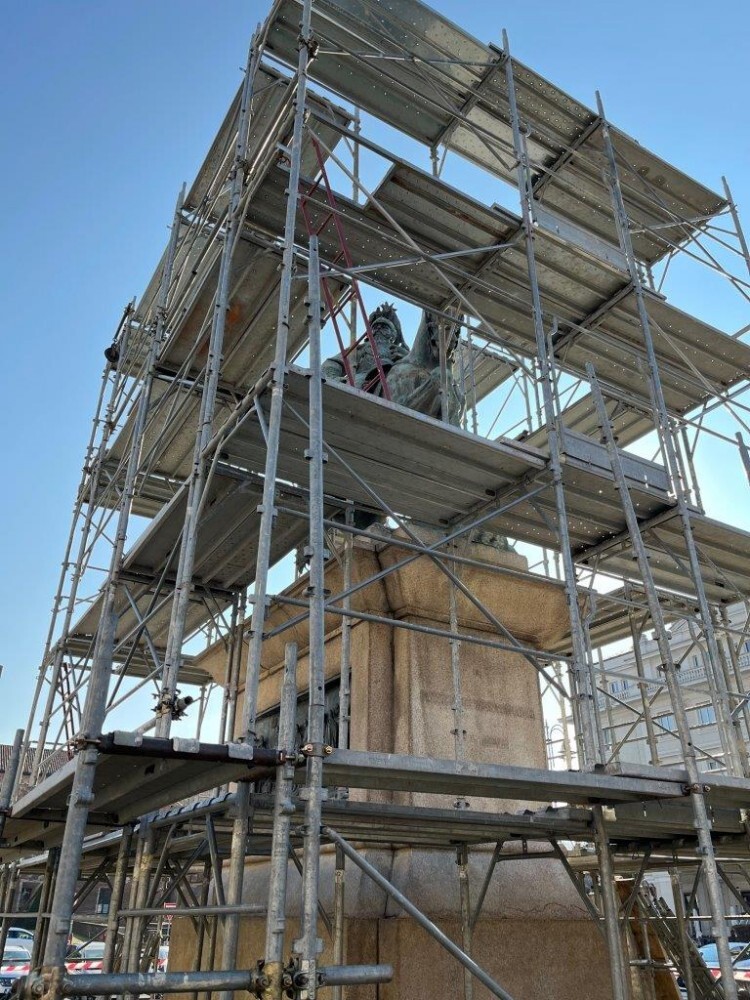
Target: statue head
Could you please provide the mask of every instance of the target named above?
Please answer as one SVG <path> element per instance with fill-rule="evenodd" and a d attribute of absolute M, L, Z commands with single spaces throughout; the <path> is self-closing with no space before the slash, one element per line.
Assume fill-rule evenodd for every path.
<path fill-rule="evenodd" d="M 406 347 L 399 318 L 395 306 L 385 301 L 369 315 L 369 323 L 374 335 L 383 337 L 389 341 Z"/>

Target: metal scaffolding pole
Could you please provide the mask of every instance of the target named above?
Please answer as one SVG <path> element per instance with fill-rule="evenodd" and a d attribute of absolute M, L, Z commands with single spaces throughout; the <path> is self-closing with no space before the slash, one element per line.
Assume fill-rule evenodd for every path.
<path fill-rule="evenodd" d="M 352 621 L 348 615 L 344 615 L 341 624 L 340 692 L 339 701 L 339 721 L 338 746 L 343 749 L 347 749 L 349 745 L 351 702 L 351 639 Z M 351 611 L 351 595 L 354 538 L 351 532 L 347 532 L 344 537 L 343 554 L 343 577 L 342 581 L 344 596 L 342 600 L 342 607 L 347 612 Z M 346 526 L 351 528 L 353 521 L 353 512 L 349 506 L 345 512 Z"/>
<path fill-rule="evenodd" d="M 264 968 L 269 984 L 264 994 L 265 1000 L 280 1000 L 282 993 L 282 978 L 286 921 L 285 916 L 291 821 L 293 812 L 291 801 L 295 772 L 295 728 L 297 704 L 297 645 L 289 642 L 285 648 L 285 660 L 280 707 L 278 745 L 285 755 L 284 762 L 278 767 L 274 792 L 274 817 L 271 846 Z"/>
<path fill-rule="evenodd" d="M 343 965 L 346 957 L 346 934 L 345 881 L 346 876 L 345 861 L 345 855 L 337 845 L 335 857 L 334 888 L 333 946 L 333 957 L 336 965 Z M 336 986 L 332 992 L 333 1000 L 343 1000 L 343 992 L 340 986 Z"/>
<path fill-rule="evenodd" d="M 0 925 L 0 956 L 4 953 L 11 921 L 10 915 L 13 910 L 13 904 L 20 875 L 20 870 L 18 865 L 13 865 L 8 873 L 3 900 L 3 916 Z"/>
<path fill-rule="evenodd" d="M 276 475 L 283 409 L 284 373 L 286 365 L 292 281 L 295 257 L 295 227 L 300 177 L 307 85 L 307 68 L 313 46 L 311 23 L 311 0 L 305 0 L 302 15 L 296 85 L 295 113 L 290 153 L 290 167 L 285 218 L 282 272 L 279 294 L 274 361 L 272 366 L 271 401 L 266 434 L 266 459 L 262 501 L 258 509 L 260 519 L 249 648 L 245 679 L 243 712 L 239 738 L 254 743 L 264 624 L 267 606 L 267 585 L 275 514 Z M 228 899 L 232 904 L 240 901 L 242 891 L 246 834 L 250 810 L 250 789 L 248 783 L 241 783 L 237 795 L 237 813 L 232 840 L 233 850 Z M 230 916 L 224 926 L 223 960 L 226 968 L 232 967 L 236 957 L 238 921 Z M 236 860 L 235 853 L 242 851 L 242 864 Z M 223 994 L 221 1000 L 229 1000 L 228 994 Z"/>
<path fill-rule="evenodd" d="M 49 656 L 63 598 L 62 594 L 69 569 L 73 567 L 63 621 L 49 676 L 49 687 L 30 775 L 32 784 L 38 779 L 43 758 L 55 698 L 58 692 L 59 678 L 65 654 L 65 641 L 69 633 L 74 613 L 97 503 L 102 460 L 114 428 L 114 416 L 121 377 L 117 364 L 108 359 L 102 377 L 102 383 L 83 466 L 81 482 L 75 503 L 70 532 L 62 565 L 55 603 L 27 724 L 24 749 L 24 755 L 33 739 L 32 729 L 47 669 Z M 86 506 L 76 558 L 74 562 L 70 561 L 76 526 L 80 517 L 87 486 L 89 502 Z M 125 309 L 120 329 L 126 333 L 119 351 L 123 356 L 129 340 L 127 334 L 131 320 L 132 304 Z M 112 372 L 110 393 L 102 419 L 102 409 L 107 381 Z M 96 435 L 101 426 L 100 445 L 95 449 Z"/>
<path fill-rule="evenodd" d="M 311 237 L 309 251 L 308 297 L 309 361 L 309 443 L 305 456 L 309 464 L 309 548 L 310 570 L 308 588 L 310 602 L 308 695 L 309 699 L 308 741 L 303 750 L 307 758 L 306 772 L 301 935 L 294 948 L 299 957 L 299 970 L 305 981 L 305 987 L 300 994 L 301 1000 L 315 1000 L 317 980 L 317 957 L 322 948 L 317 932 L 320 862 L 320 833 L 323 800 L 326 794 L 323 789 L 323 761 L 325 753 L 325 577 L 324 488 L 323 413 L 321 359 L 321 310 L 319 265 L 317 237 Z"/>
<path fill-rule="evenodd" d="M 24 738 L 24 729 L 18 729 L 16 733 L 7 765 L 5 769 L 0 787 L 0 839 L 2 839 L 4 829 L 16 786 L 22 759 L 22 749 Z"/>
<path fill-rule="evenodd" d="M 644 683 L 639 687 L 647 741 L 652 765 L 658 766 L 659 762 L 658 746 L 651 711 L 651 707 L 648 696 L 648 691 Z M 645 672 L 641 650 L 641 637 L 642 629 L 637 628 L 634 609 L 630 608 L 628 612 L 628 619 L 631 639 L 637 674 L 640 680 L 645 681 Z M 630 585 L 626 583 L 626 594 L 630 595 Z"/>
<path fill-rule="evenodd" d="M 503 32 L 504 62 L 517 166 L 516 171 L 522 211 L 528 274 L 532 297 L 532 311 L 546 425 L 550 467 L 553 479 L 559 541 L 564 571 L 564 582 L 570 620 L 573 660 L 570 672 L 573 697 L 577 703 L 583 751 L 582 766 L 591 767 L 606 756 L 597 732 L 594 702 L 595 698 L 590 651 L 586 645 L 578 600 L 576 569 L 572 554 L 561 462 L 560 426 L 554 401 L 549 339 L 545 329 L 534 247 L 533 180 L 517 105 L 513 67 L 507 34 Z"/>
<path fill-rule="evenodd" d="M 732 962 L 720 882 L 711 835 L 711 825 L 686 710 L 660 604 L 655 590 L 647 553 L 643 540 L 609 419 L 594 368 L 589 363 L 588 374 L 599 417 L 600 427 L 622 503 L 633 548 L 642 580 L 660 654 L 665 678 L 677 724 L 677 732 L 688 777 L 696 830 L 711 907 L 718 953 L 727 1000 L 737 1000 L 736 986 L 733 979 Z"/>
<path fill-rule="evenodd" d="M 107 921 L 104 952 L 102 958 L 102 972 L 113 972 L 117 944 L 119 913 L 122 908 L 133 836 L 133 826 L 130 825 L 123 829 L 115 867 L 109 909 L 107 915 Z"/>
<path fill-rule="evenodd" d="M 276 340 L 271 385 L 271 399 L 266 436 L 266 459 L 262 501 L 258 509 L 261 514 L 252 607 L 252 613 L 241 733 L 250 741 L 254 741 L 264 624 L 267 607 L 267 584 L 275 516 L 276 480 L 283 408 L 284 374 L 286 365 L 290 316 L 291 287 L 295 257 L 295 228 L 301 169 L 301 162 L 309 63 L 315 45 L 311 26 L 312 0 L 303 1 L 296 84 L 295 113 L 290 153 L 290 162 L 284 230 L 284 245 L 276 333 Z"/>
<path fill-rule="evenodd" d="M 627 212 L 621 188 L 616 154 L 600 96 L 597 92 L 597 102 L 608 169 L 607 178 L 611 194 L 620 246 L 626 258 L 636 303 L 639 321 L 646 351 L 649 382 L 655 409 L 657 435 L 662 447 L 675 496 L 687 552 L 689 571 L 695 588 L 709 656 L 715 675 L 721 674 L 721 660 L 709 605 L 707 599 L 678 457 L 662 386 L 642 280 L 634 253 Z M 748 759 L 747 748 L 732 732 L 731 710 L 725 686 L 717 675 L 719 686 L 718 717 L 727 734 L 732 764 L 736 774 L 748 775 Z"/>
<path fill-rule="evenodd" d="M 461 921 L 462 947 L 465 954 L 471 956 L 473 928 L 469 878 L 469 853 L 467 844 L 460 844 L 456 850 L 456 862 L 458 870 Z M 464 1000 L 473 1000 L 473 978 L 469 969 L 465 966 L 463 988 Z"/>
<path fill-rule="evenodd" d="M 245 174 L 246 150 L 250 124 L 253 89 L 262 49 L 259 36 L 255 35 L 251 42 L 242 90 L 237 137 L 230 179 L 230 195 L 205 372 L 191 472 L 188 484 L 187 512 L 183 526 L 167 647 L 164 661 L 162 685 L 157 711 L 156 737 L 169 736 L 172 720 L 179 717 L 176 694 L 188 608 L 193 587 L 193 572 L 198 532 L 209 476 L 204 452 L 212 437 L 215 408 L 221 370 L 224 335 L 229 304 L 233 254 L 239 237 L 241 220 L 239 209 Z"/>
<path fill-rule="evenodd" d="M 620 930 L 619 917 L 619 904 L 615 887 L 615 876 L 611 851 L 603 817 L 602 806 L 593 806 L 595 841 L 599 863 L 601 900 L 610 960 L 610 968 L 613 996 L 614 1000 L 627 1000 L 630 996 L 630 978 Z"/>
<path fill-rule="evenodd" d="M 61 852 L 61 859 L 52 907 L 52 918 L 44 955 L 44 965 L 51 976 L 48 982 L 49 1000 L 59 1000 L 81 851 L 86 830 L 89 806 L 92 802 L 97 760 L 97 752 L 94 745 L 100 735 L 105 716 L 117 620 L 115 602 L 120 580 L 128 525 L 135 488 L 143 433 L 147 421 L 151 386 L 165 324 L 164 310 L 176 246 L 177 224 L 173 228 L 162 279 L 157 325 L 150 343 L 146 379 L 139 395 L 117 525 L 117 530 L 103 602 L 78 744 L 79 750 L 69 803 Z M 183 195 L 181 191 L 176 212 L 180 209 Z"/>

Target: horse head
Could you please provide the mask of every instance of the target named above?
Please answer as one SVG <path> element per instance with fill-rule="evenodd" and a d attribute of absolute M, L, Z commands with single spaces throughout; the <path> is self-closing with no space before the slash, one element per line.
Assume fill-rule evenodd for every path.
<path fill-rule="evenodd" d="M 426 369 L 431 370 L 440 365 L 441 351 L 441 336 L 444 337 L 445 364 L 450 366 L 459 343 L 460 329 L 460 324 L 453 323 L 447 332 L 442 333 L 439 318 L 432 313 L 425 310 L 410 353 L 413 361 Z"/>

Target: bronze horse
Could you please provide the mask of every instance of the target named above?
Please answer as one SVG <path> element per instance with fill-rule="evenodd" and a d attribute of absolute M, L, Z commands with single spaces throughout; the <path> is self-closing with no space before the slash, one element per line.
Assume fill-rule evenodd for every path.
<path fill-rule="evenodd" d="M 460 328 L 457 323 L 443 334 L 438 318 L 425 310 L 411 350 L 405 344 L 395 307 L 385 302 L 370 315 L 370 324 L 380 363 L 392 401 L 455 425 L 460 425 L 464 403 L 463 398 L 450 372 L 451 363 L 458 345 Z M 374 352 L 368 339 L 347 356 L 355 386 L 376 395 L 384 395 Z M 340 354 L 326 360 L 322 367 L 324 378 L 346 382 L 346 366 Z M 441 377 L 441 336 L 446 376 Z"/>

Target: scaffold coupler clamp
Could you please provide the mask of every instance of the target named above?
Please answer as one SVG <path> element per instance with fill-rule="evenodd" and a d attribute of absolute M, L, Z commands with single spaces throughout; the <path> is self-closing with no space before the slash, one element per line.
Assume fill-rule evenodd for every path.
<path fill-rule="evenodd" d="M 334 749 L 331 745 L 310 742 L 303 745 L 300 749 L 300 753 L 305 757 L 323 757 L 331 755 Z"/>
<path fill-rule="evenodd" d="M 49 967 L 31 970 L 28 974 L 20 980 L 16 989 L 16 996 L 28 1000 L 39 1000 L 43 997 L 50 999 L 63 996 L 63 984 L 65 972 L 65 968 Z"/>
<path fill-rule="evenodd" d="M 252 993 L 261 1000 L 280 1000 L 281 994 L 281 977 L 282 967 L 280 963 L 267 963 L 262 959 L 257 962 L 257 970 L 254 974 L 252 985 L 248 987 L 248 992 Z"/>
<path fill-rule="evenodd" d="M 173 720 L 179 720 L 183 718 L 187 710 L 194 700 L 191 696 L 182 696 L 163 694 L 154 709 L 155 714 L 162 716 L 167 715 Z"/>
<path fill-rule="evenodd" d="M 303 48 L 307 49 L 309 62 L 315 59 L 318 53 L 320 45 L 319 40 L 311 33 L 307 39 L 301 33 L 298 37 L 298 51 Z"/>

